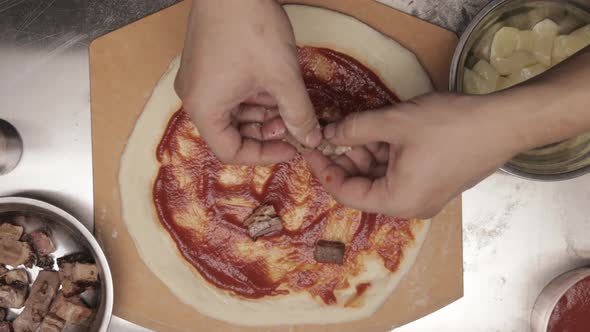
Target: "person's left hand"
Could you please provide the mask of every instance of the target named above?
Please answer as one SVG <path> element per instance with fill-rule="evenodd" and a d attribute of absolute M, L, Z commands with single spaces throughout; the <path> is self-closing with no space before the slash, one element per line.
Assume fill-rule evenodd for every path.
<path fill-rule="evenodd" d="M 386 214 L 403 218 L 425 218 L 434 216 L 453 198 L 489 175 L 524 147 L 521 139 L 517 136 L 518 130 L 508 127 L 516 124 L 505 118 L 500 105 L 493 104 L 493 99 L 486 97 L 433 94 L 385 109 L 352 114 L 339 123 L 331 124 L 324 129 L 324 135 L 333 145 L 354 146 L 353 150 L 333 161 L 316 151 L 310 153 L 305 156 L 314 174 L 333 197 L 344 205 L 366 211 Z"/>

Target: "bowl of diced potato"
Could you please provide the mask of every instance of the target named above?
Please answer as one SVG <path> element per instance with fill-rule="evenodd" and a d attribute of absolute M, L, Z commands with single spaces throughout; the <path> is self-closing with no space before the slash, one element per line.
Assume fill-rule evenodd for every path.
<path fill-rule="evenodd" d="M 528 80 L 548 70 L 569 58 L 590 44 L 590 0 L 495 0 L 480 12 L 462 35 L 451 66 L 450 87 L 452 91 L 478 95 L 491 93 L 510 88 Z M 537 148 L 519 155 L 504 166 L 502 170 L 514 175 L 537 180 L 553 181 L 573 178 L 590 172 L 590 134 L 584 134 L 576 138 Z"/>

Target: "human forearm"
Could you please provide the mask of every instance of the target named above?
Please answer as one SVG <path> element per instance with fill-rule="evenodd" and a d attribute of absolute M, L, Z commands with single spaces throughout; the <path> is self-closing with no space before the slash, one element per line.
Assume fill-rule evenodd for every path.
<path fill-rule="evenodd" d="M 515 150 L 521 151 L 548 144 L 569 138 L 590 130 L 590 47 L 574 57 L 542 75 L 516 88 L 484 97 L 490 105 L 489 112 L 497 112 L 497 119 L 505 123 L 505 130 L 512 130 Z"/>

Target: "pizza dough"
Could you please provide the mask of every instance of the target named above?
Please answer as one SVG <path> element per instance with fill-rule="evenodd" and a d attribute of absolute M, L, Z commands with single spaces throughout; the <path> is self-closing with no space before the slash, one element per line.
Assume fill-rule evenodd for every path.
<path fill-rule="evenodd" d="M 403 258 L 394 274 L 387 270 L 378 256 L 368 255 L 363 258 L 364 267 L 361 273 L 349 279 L 350 286 L 338 292 L 338 304 L 326 305 L 305 292 L 291 292 L 287 295 L 271 296 L 258 299 L 245 299 L 211 285 L 180 254 L 176 244 L 159 220 L 153 202 L 152 190 L 160 165 L 156 157 L 156 149 L 173 114 L 183 106 L 174 92 L 173 83 L 179 67 L 179 60 L 175 59 L 159 82 L 134 128 L 122 157 L 119 177 L 123 217 L 140 255 L 145 263 L 179 299 L 206 315 L 235 324 L 246 325 L 320 324 L 342 322 L 367 318 L 379 308 L 413 264 L 428 231 L 430 221 L 416 222 L 412 224 L 413 243 L 404 249 Z M 430 81 L 413 54 L 398 44 L 353 18 L 328 10 L 303 6 L 286 6 L 294 28 L 297 40 L 300 45 L 330 48 L 350 55 L 374 70 L 391 89 L 403 100 L 431 91 Z M 346 300 L 354 294 L 356 286 L 369 281 L 371 285 L 363 294 L 363 301 L 354 306 L 345 306 Z"/>

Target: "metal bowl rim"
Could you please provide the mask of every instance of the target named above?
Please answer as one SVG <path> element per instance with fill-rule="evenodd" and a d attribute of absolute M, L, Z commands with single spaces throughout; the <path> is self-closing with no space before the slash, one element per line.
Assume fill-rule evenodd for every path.
<path fill-rule="evenodd" d="M 531 331 L 536 332 L 535 328 L 537 323 L 534 316 L 537 311 L 542 311 L 542 322 L 539 324 L 544 327 L 543 332 L 547 330 L 549 322 L 555 307 L 564 295 L 575 285 L 579 282 L 589 277 L 590 277 L 590 267 L 581 267 L 562 273 L 550 281 L 543 289 L 535 301 L 535 302 L 531 311 L 530 324 Z M 556 297 L 550 300 L 551 306 L 544 308 L 536 307 L 542 304 L 538 302 L 548 292 L 555 288 L 560 290 Z"/>
<path fill-rule="evenodd" d="M 16 204 L 27 205 L 47 211 L 60 216 L 78 231 L 87 242 L 99 262 L 103 273 L 102 277 L 105 285 L 105 290 L 106 294 L 104 306 L 104 314 L 99 326 L 98 331 L 102 332 L 106 332 L 110 323 L 112 317 L 114 297 L 112 275 L 106 256 L 96 240 L 92 234 L 83 224 L 70 214 L 64 210 L 58 207 L 43 201 L 29 198 L 11 196 L 9 197 L 0 197 L 0 205 L 7 204 Z"/>
<path fill-rule="evenodd" d="M 475 31 L 482 21 L 495 10 L 503 6 L 513 0 L 495 0 L 484 7 L 474 18 L 470 23 L 461 36 L 452 59 L 449 78 L 449 92 L 458 92 L 458 79 L 459 63 L 462 56 L 465 51 L 465 47 Z M 570 180 L 590 173 L 590 165 L 569 172 L 558 174 L 541 174 L 523 171 L 507 163 L 499 169 L 508 174 L 519 178 L 543 182 L 554 182 Z"/>

